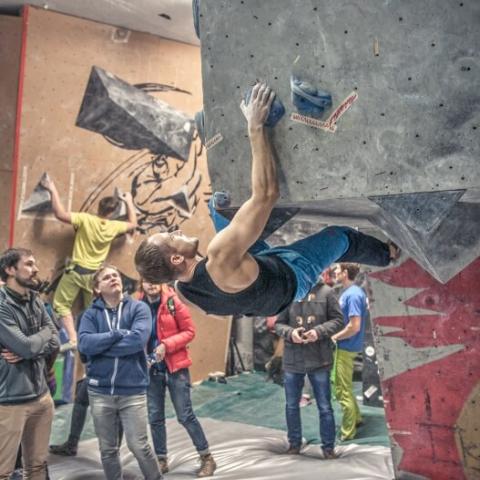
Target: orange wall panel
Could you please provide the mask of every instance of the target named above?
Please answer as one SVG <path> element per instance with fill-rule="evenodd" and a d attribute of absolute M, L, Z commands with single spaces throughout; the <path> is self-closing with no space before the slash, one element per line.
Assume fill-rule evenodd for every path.
<path fill-rule="evenodd" d="M 22 22 L 20 18 L 9 16 L 0 16 L 0 68 L 1 72 L 0 81 L 0 132 L 0 248 L 2 252 L 8 245 L 8 241 L 12 179 L 13 156 L 15 137 L 15 126 L 17 102 L 17 95 L 20 61 L 20 57 Z"/>
<path fill-rule="evenodd" d="M 179 227 L 187 234 L 200 237 L 200 249 L 203 253 L 213 233 L 206 203 L 211 194 L 205 151 L 196 135 L 193 119 L 195 112 L 202 109 L 200 48 L 135 32 L 30 7 L 28 18 L 18 180 L 17 210 L 14 243 L 29 246 L 34 250 L 44 277 L 52 277 L 71 252 L 74 232 L 70 225 L 61 224 L 48 213 L 23 211 L 23 207 L 45 171 L 54 179 L 65 206 L 73 211 L 87 211 L 95 214 L 100 197 L 113 194 L 115 188 L 131 192 L 138 207 L 143 209 L 141 227 L 145 233 L 116 239 L 108 259 L 129 277 L 137 278 L 132 260 L 137 246 L 149 233 Z M 115 77 L 123 96 L 136 96 L 136 84 L 151 84 L 140 88 L 145 101 L 155 110 L 160 103 L 187 119 L 185 130 L 194 132 L 187 155 L 182 159 L 167 152 L 163 154 L 140 142 L 134 149 L 126 137 L 136 137 L 134 115 L 146 117 L 136 99 L 129 108 L 135 110 L 118 122 L 114 117 L 100 117 L 107 122 L 114 122 L 122 140 L 115 141 L 98 131 L 76 126 L 93 66 Z M 194 358 L 193 379 L 199 379 L 211 370 L 223 370 L 229 332 L 229 320 L 194 314 L 198 331 L 197 340 L 192 349 Z M 170 145 L 172 135 L 164 129 L 157 136 Z M 145 128 L 155 130 L 157 124 L 153 122 Z M 100 111 L 103 100 L 96 96 Z M 181 200 L 171 196 L 178 193 Z"/>

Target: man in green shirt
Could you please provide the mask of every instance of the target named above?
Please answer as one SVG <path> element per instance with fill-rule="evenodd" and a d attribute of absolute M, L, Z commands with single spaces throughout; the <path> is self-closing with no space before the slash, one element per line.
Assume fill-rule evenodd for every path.
<path fill-rule="evenodd" d="M 122 195 L 122 200 L 126 203 L 128 221 L 121 221 L 111 220 L 112 215 L 117 211 L 120 200 L 115 197 L 105 197 L 100 200 L 98 207 L 98 216 L 83 212 L 72 212 L 65 210 L 54 183 L 47 175 L 41 185 L 51 193 L 53 211 L 56 218 L 65 223 L 71 224 L 76 231 L 71 262 L 66 268 L 56 289 L 53 302 L 54 309 L 61 318 L 65 329 L 69 337 L 70 344 L 75 347 L 77 343 L 77 335 L 71 310 L 74 302 L 79 293 L 82 292 L 84 308 L 89 306 L 92 300 L 92 281 L 93 275 L 107 257 L 112 241 L 119 235 L 129 232 L 134 231 L 137 226 L 136 212 L 129 192 Z"/>

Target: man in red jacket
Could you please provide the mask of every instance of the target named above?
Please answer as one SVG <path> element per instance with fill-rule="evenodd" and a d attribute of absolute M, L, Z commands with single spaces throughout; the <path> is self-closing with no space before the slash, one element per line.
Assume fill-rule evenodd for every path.
<path fill-rule="evenodd" d="M 195 335 L 195 327 L 189 311 L 185 305 L 180 301 L 172 289 L 166 285 L 149 283 L 143 280 L 142 287 L 144 293 L 143 300 L 151 308 L 153 323 L 152 334 L 146 349 L 151 361 L 150 372 L 150 384 L 147 392 L 149 421 L 155 450 L 162 472 L 166 473 L 169 469 L 167 456 L 165 418 L 165 392 L 168 387 L 171 400 L 174 406 L 179 423 L 184 426 L 200 456 L 201 466 L 197 473 L 198 477 L 212 476 L 216 468 L 216 464 L 209 450 L 209 446 L 202 428 L 193 411 L 190 395 L 190 376 L 188 368 L 192 363 L 187 350 L 187 346 L 193 339 Z"/>

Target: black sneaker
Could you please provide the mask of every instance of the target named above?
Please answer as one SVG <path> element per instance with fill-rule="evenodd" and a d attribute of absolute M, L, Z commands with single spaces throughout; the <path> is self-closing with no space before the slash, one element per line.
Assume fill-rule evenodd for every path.
<path fill-rule="evenodd" d="M 387 244 L 389 249 L 390 259 L 390 263 L 392 264 L 396 264 L 400 258 L 402 253 L 402 252 L 399 246 L 392 241 L 388 239 Z"/>
<path fill-rule="evenodd" d="M 53 445 L 49 446 L 49 452 L 56 455 L 67 456 L 76 456 L 77 454 L 77 445 L 72 443 L 68 440 L 64 443 L 59 445 Z"/>

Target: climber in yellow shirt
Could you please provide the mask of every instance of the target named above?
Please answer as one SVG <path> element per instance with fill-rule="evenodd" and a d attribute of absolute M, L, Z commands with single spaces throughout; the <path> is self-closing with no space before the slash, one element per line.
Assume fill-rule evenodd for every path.
<path fill-rule="evenodd" d="M 53 302 L 54 309 L 61 318 L 64 327 L 67 332 L 71 346 L 75 347 L 77 343 L 77 336 L 72 313 L 72 306 L 79 293 L 82 293 L 84 307 L 88 307 L 92 300 L 92 279 L 94 274 L 107 257 L 112 241 L 119 235 L 129 232 L 134 231 L 137 226 L 136 212 L 130 192 L 121 195 L 126 204 L 128 221 L 110 220 L 111 216 L 118 210 L 120 199 L 115 197 L 105 197 L 100 200 L 98 207 L 98 215 L 81 212 L 70 212 L 66 210 L 61 202 L 54 182 L 47 175 L 42 181 L 42 186 L 51 193 L 53 211 L 56 218 L 65 223 L 71 224 L 76 231 L 71 262 L 66 268 L 56 289 Z"/>

